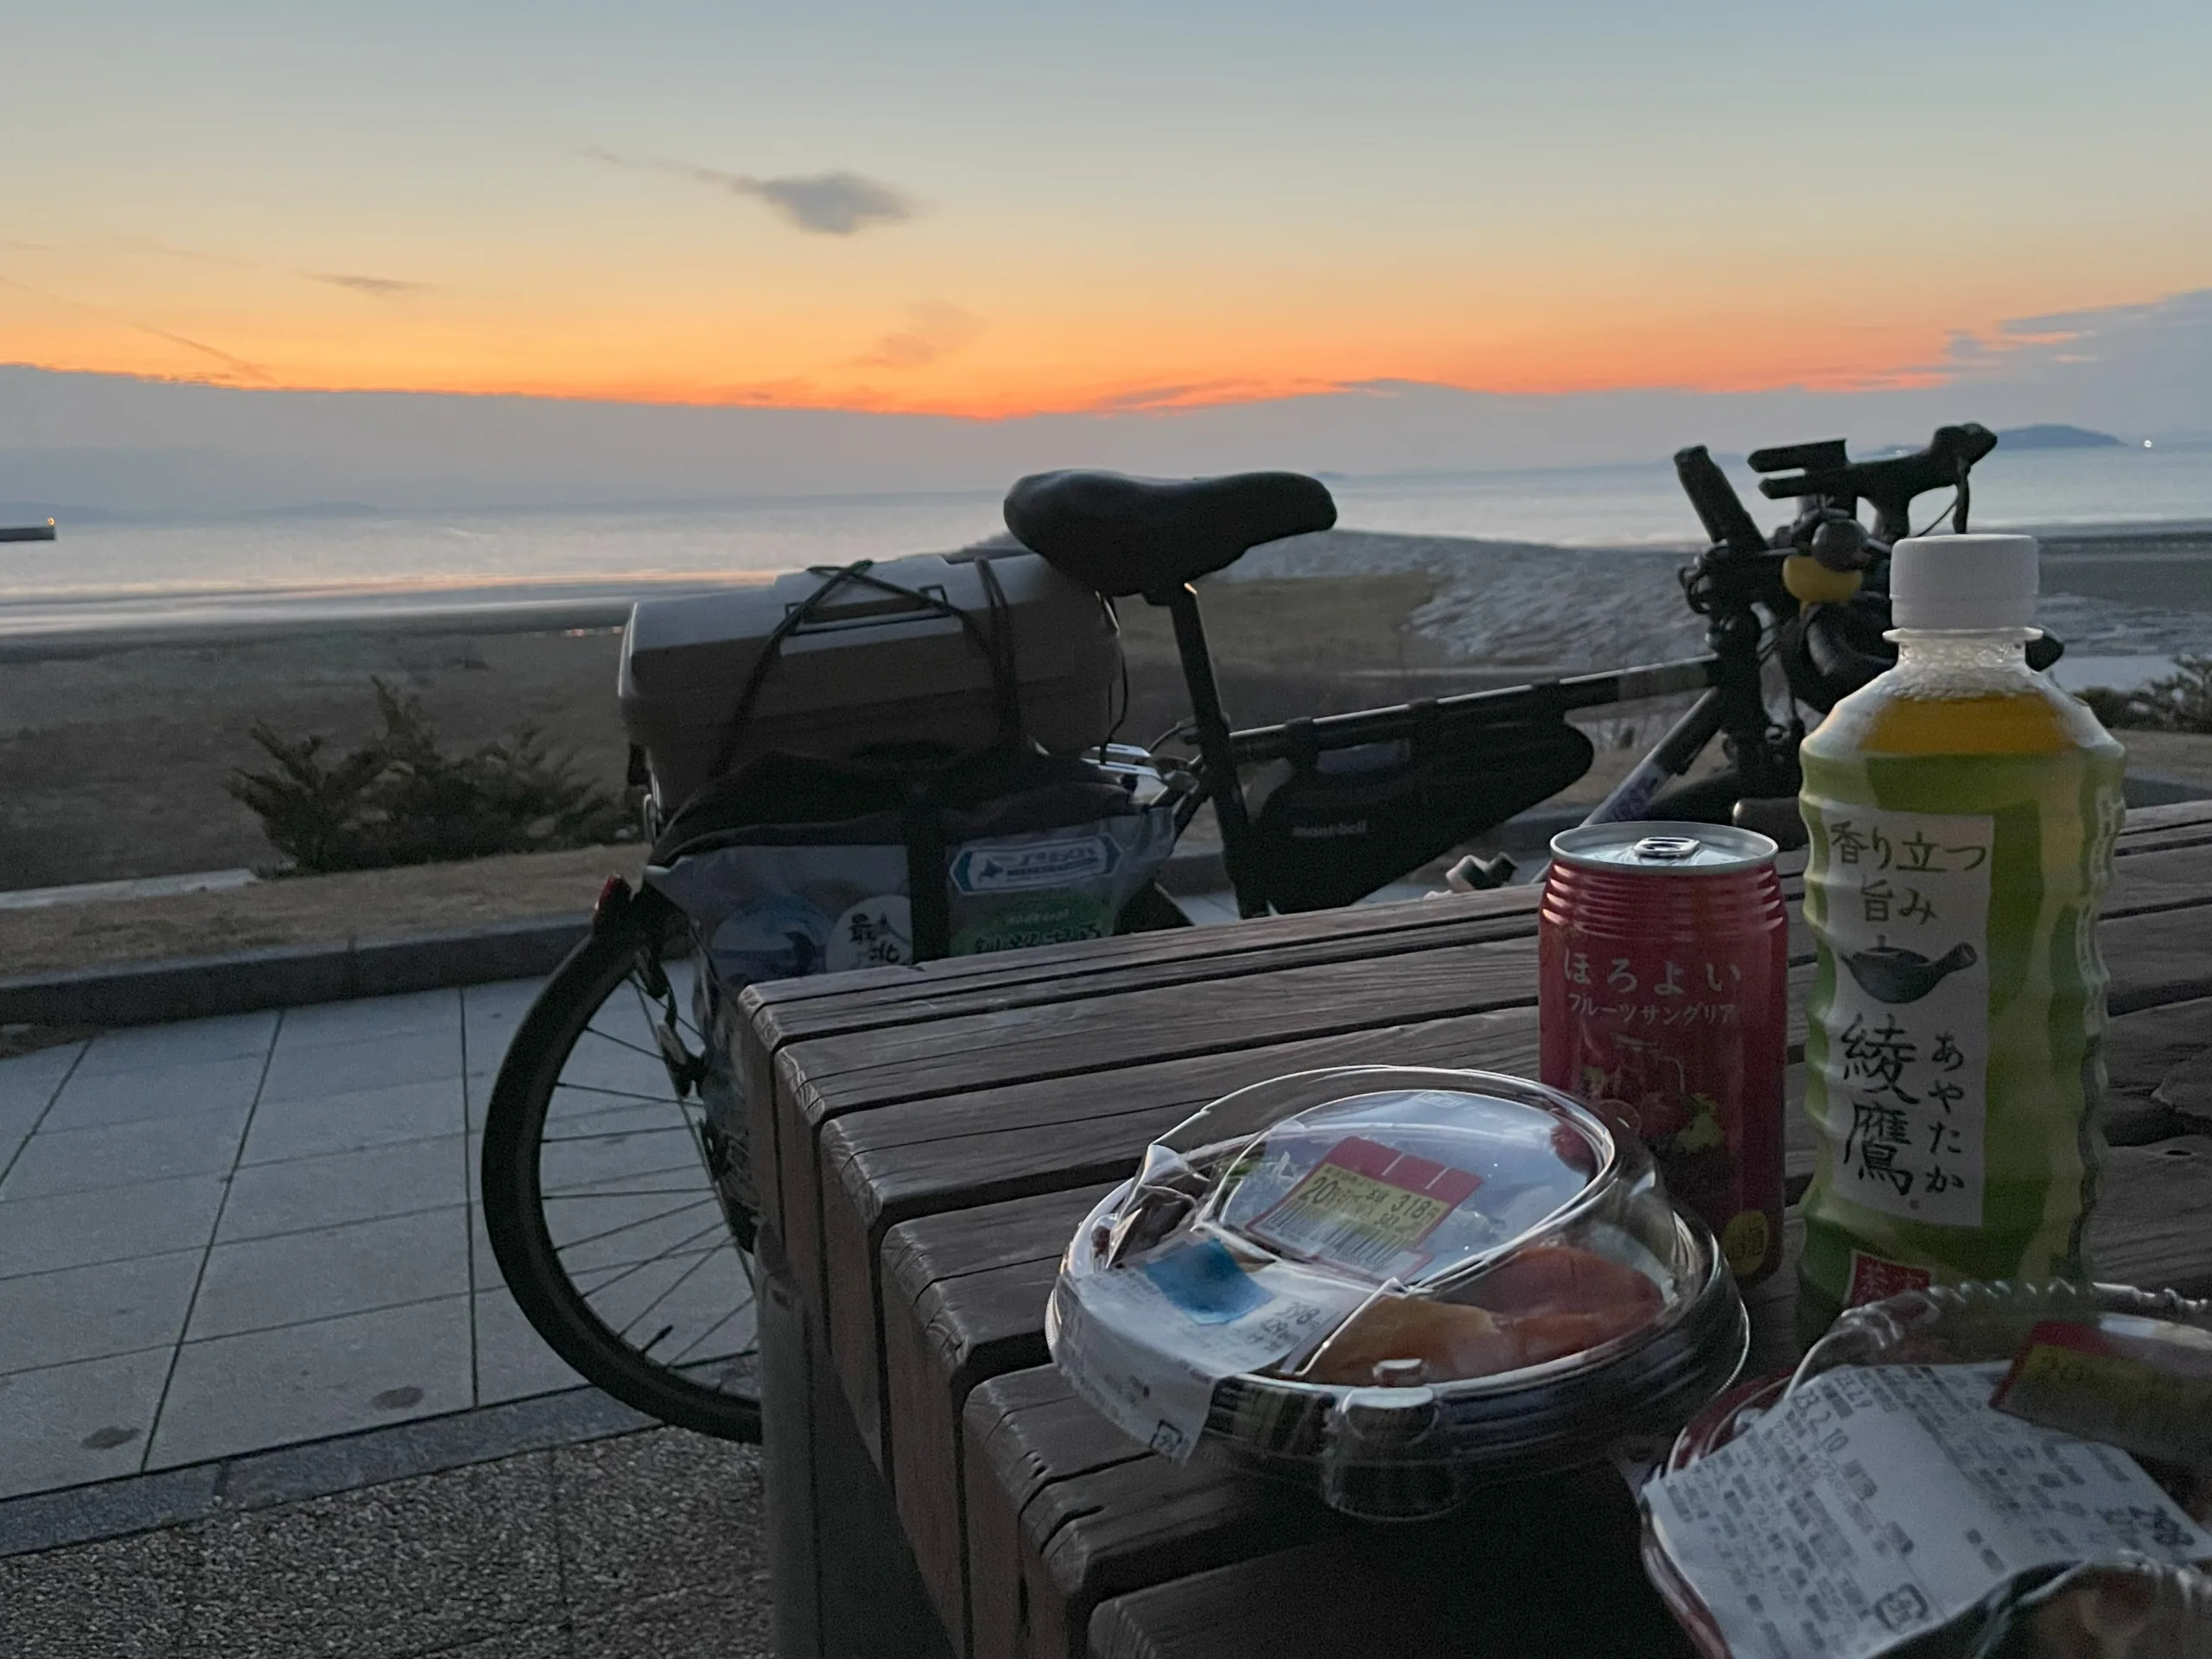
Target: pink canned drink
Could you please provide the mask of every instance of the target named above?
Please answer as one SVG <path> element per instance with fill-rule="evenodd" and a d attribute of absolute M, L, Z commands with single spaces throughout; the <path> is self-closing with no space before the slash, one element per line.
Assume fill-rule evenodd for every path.
<path fill-rule="evenodd" d="M 1584 827 L 1555 836 L 1540 912 L 1540 1018 L 1542 1081 L 1589 1100 L 1626 1108 L 1656 1154 L 1670 1194 L 1709 1224 L 1739 1282 L 1752 1283 L 1778 1265 L 1783 1245 L 1783 1126 L 1787 1008 L 1787 919 L 1770 838 L 1738 827 L 1649 821 Z"/>

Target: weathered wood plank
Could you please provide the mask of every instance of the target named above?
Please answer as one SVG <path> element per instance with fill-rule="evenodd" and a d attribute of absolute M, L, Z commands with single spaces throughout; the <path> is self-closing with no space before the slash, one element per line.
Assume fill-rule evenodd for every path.
<path fill-rule="evenodd" d="M 910 1533 L 936 1536 L 960 1506 L 958 1414 L 976 1382 L 1041 1353 L 1039 1324 L 1051 1262 L 1087 1201 L 1065 1191 L 1126 1173 L 1147 1139 L 1229 1087 L 1300 1066 L 1386 1058 L 1534 1070 L 1533 948 L 1527 919 L 1505 907 L 1484 911 L 1471 925 L 1484 934 L 1510 923 L 1516 936 L 1473 938 L 1459 919 L 1391 927 L 1378 955 L 1340 915 L 1307 930 L 1294 965 L 1212 983 L 1153 973 L 1145 983 L 1097 975 L 1086 992 L 1073 972 L 1058 998 L 947 1008 L 944 997 L 913 999 L 897 1023 L 772 1048 L 772 1024 L 749 1035 L 743 1060 L 777 1207 L 811 1304 L 825 1316 L 842 1386 L 900 1493 Z M 2135 1122 L 2144 1137 L 2186 1122 L 2169 1099 L 2212 1038 L 2212 965 L 2201 948 L 2212 868 L 2201 848 L 2160 848 L 2131 836 L 2103 938 L 2116 987 L 2113 1032 L 2114 1096 L 2148 1097 Z M 1048 1234 L 978 1240 L 961 1272 L 959 1210 L 1034 1197 L 1052 1214 Z M 2116 1154 L 2109 1207 L 2132 1186 L 2179 1183 L 2184 1217 L 2201 1154 L 2126 1171 Z M 2191 1223 L 2122 1245 L 2119 1260 L 2139 1275 L 2179 1250 Z M 941 1610 L 960 1600 L 942 1559 L 927 1575 Z M 836 1019 L 835 997 L 815 1012 Z"/>
<path fill-rule="evenodd" d="M 831 1119 L 823 1131 L 819 1177 L 825 1313 L 831 1349 L 864 1425 L 880 1398 L 878 1348 L 882 1310 L 872 1264 L 887 1227 L 912 1216 L 1125 1176 L 1150 1138 L 1230 1088 L 1309 1066 L 1376 1061 L 1469 1065 L 1526 1076 L 1535 1068 L 1534 1011 L 1523 1008 L 1099 1071 L 1041 1087 L 1021 1084 L 947 1100 L 911 1102 Z M 2152 1033 L 2134 1014 L 2114 1019 L 2108 1043 L 2117 1078 L 2107 1116 L 2125 1141 L 2155 1139 L 2171 1116 L 2134 1084 L 2156 1060 L 2133 1061 L 2139 1033 L 2163 1054 L 2177 1040 L 2171 1030 Z M 1802 968 L 1793 973 L 1792 1069 L 1786 1116 L 1786 1166 L 1793 1199 L 1814 1168 L 1812 1131 L 1802 1110 Z M 2155 912 L 2160 929 L 2177 918 Z M 879 1431 L 864 1431 L 880 1451 Z"/>
<path fill-rule="evenodd" d="M 1096 1417 L 1042 1410 L 1054 1397 L 1046 1376 L 1024 1373 L 1025 1416 L 1001 1423 L 994 1418 L 1007 1394 L 999 1382 L 979 1383 L 969 1392 L 963 1427 L 969 1445 L 986 1445 L 994 1486 L 984 1483 L 972 1456 L 963 1497 L 971 1582 L 982 1586 L 1008 1573 L 1024 1578 L 1031 1633 L 1052 1637 L 1097 1601 L 1144 1580 L 1157 1584 L 1189 1569 L 1174 1567 L 1179 1549 L 1232 1550 L 1245 1522 L 1244 1499 L 1233 1490 L 1208 1497 L 1185 1492 L 1177 1481 L 1191 1473 L 1152 1458 Z M 2087 1247 L 2099 1276 L 2202 1294 L 2212 1290 L 2212 1138 L 2194 1137 L 2161 1146 L 2114 1149 Z M 1764 1375 L 1795 1361 L 1789 1330 L 1801 1227 L 1793 1215 L 1785 1268 L 1746 1297 L 1755 1321 L 1751 1371 Z M 985 1610 L 978 1605 L 976 1650 L 984 1653 Z M 1060 1654 L 1056 1645 L 992 1650 Z M 1003 1554 L 1008 1536 L 1019 1537 L 1016 1554 Z"/>
<path fill-rule="evenodd" d="M 760 1030 L 749 1021 L 741 1022 L 734 1070 L 746 1106 L 749 1156 L 762 1226 L 780 1236 L 787 1236 L 782 1198 L 783 1173 L 786 1164 L 779 1142 L 786 1131 L 781 1124 L 773 1049 Z"/>
<path fill-rule="evenodd" d="M 799 1171 L 812 1160 L 812 1133 L 821 1118 L 880 1102 L 884 1090 L 893 1099 L 914 1098 L 918 1092 L 904 1027 L 887 1039 L 871 1027 L 852 1033 L 864 1052 L 881 1056 L 866 1077 L 836 1082 L 838 1055 L 782 1040 L 770 1010 L 781 990 L 772 986 L 747 990 L 747 1000 L 763 1013 L 745 1041 L 745 1073 L 751 1098 L 760 1099 L 765 1076 L 777 1079 L 772 1106 L 782 1125 L 759 1136 L 776 1160 L 760 1166 L 776 1173 L 762 1180 L 764 1211 L 781 1224 L 797 1256 L 819 1258 L 821 1238 L 816 1217 L 819 1194 L 795 1190 Z M 1316 947 L 1333 960 L 1371 948 L 1377 928 L 1370 918 L 1411 910 L 1424 911 L 1422 918 L 1379 929 L 1383 937 L 1445 938 L 1471 924 L 1448 915 L 1455 908 L 1480 910 L 1471 924 L 1480 931 L 1510 921 L 1524 939 L 1534 918 L 1503 903 L 1503 894 L 1465 895 L 1435 901 L 1435 908 L 1402 906 L 1244 924 L 1235 929 L 1198 930 L 1161 944 L 1157 936 L 1147 950 L 1172 953 L 1164 960 L 1204 962 L 1215 940 L 1234 937 L 1240 972 L 1268 957 L 1268 944 L 1287 921 L 1298 923 L 1297 938 L 1324 942 Z M 1013 953 L 994 969 L 1012 974 L 1019 993 L 998 994 L 977 1026 L 973 1006 L 924 1000 L 898 1015 L 925 1031 L 940 1027 L 938 1085 L 944 1091 L 991 1081 L 963 1074 L 958 1057 L 991 1052 L 1001 1040 L 1033 1059 L 1077 1041 L 1077 1033 L 1060 1029 L 1039 1044 L 1020 1045 L 1018 1038 L 1025 1009 L 1031 1026 L 1061 1027 L 1052 999 L 1080 991 L 1038 988 L 1031 967 L 1015 960 L 1039 953 Z M 2198 901 L 2205 880 L 2202 855 L 2177 861 L 2145 855 L 2137 849 L 2142 836 L 2123 836 L 2124 858 L 2108 912 L 2116 917 Z M 894 984 L 902 970 L 874 970 L 872 976 L 847 976 L 790 982 L 832 1011 L 844 1007 L 848 999 L 827 988 L 834 982 L 890 976 Z M 1129 1009 L 1126 1017 L 1159 1020 L 1177 999 L 1174 989 L 1160 985 L 1152 995 L 1157 1007 Z M 823 1098 L 798 1102 L 791 1094 L 810 1079 Z M 1071 949 L 1057 955 L 1080 969 L 1086 961 L 1084 950 Z M 1084 948 L 1110 955 L 1124 942 L 1106 940 Z M 798 1110 L 810 1118 L 804 1135 L 789 1119 Z M 1510 984 L 1491 985 L 1496 995 L 1510 995 Z M 1461 900 L 1499 901 L 1483 908 Z M 995 1081 L 1014 1081 L 1001 1070 Z M 1118 1000 L 1100 996 L 1101 1007 Z M 1390 944 L 1395 955 L 1410 954 Z M 1194 970 L 1177 966 L 1177 975 Z"/>
<path fill-rule="evenodd" d="M 957 1010 L 963 1002 L 1065 980 L 1070 983 L 1198 961 L 1218 962 L 1229 974 L 1240 971 L 1242 957 L 1349 940 L 1355 954 L 1378 942 L 1484 928 L 1494 918 L 1508 929 L 1532 927 L 1537 890 L 1523 886 L 1478 893 L 1442 895 L 1424 903 L 1373 906 L 1254 918 L 1234 926 L 1150 932 L 761 984 L 744 992 L 747 1010 L 781 1042 L 818 1032 L 860 1028 L 878 1013 L 944 1002 Z"/>
<path fill-rule="evenodd" d="M 1072 1477 L 1149 1456 L 1071 1395 L 1056 1370 L 1045 1367 L 988 1380 L 969 1395 L 963 1415 L 963 1493 L 982 1497 L 964 1503 L 964 1548 L 968 1567 L 970 1653 L 977 1659 L 1011 1659 L 1039 1650 L 1033 1638 L 1041 1612 L 1033 1587 L 1046 1579 L 1034 1547 L 1024 1534 L 1021 1517 L 1029 1499 L 1065 1470 Z M 1051 1620 L 1065 1630 L 1065 1612 L 1055 1609 Z"/>
<path fill-rule="evenodd" d="M 1190 940 L 1179 951 L 1155 944 L 1131 962 L 1122 938 L 1090 942 L 1096 956 L 1080 955 L 1036 965 L 1014 961 L 1029 951 L 958 960 L 1001 964 L 994 974 L 973 976 L 974 983 L 926 987 L 928 995 L 892 995 L 890 987 L 876 993 L 818 998 L 802 1004 L 774 1006 L 766 1012 L 781 1042 L 803 1041 L 976 1013 L 1047 1004 L 1171 983 L 1220 981 L 1299 966 L 1527 936 L 1535 929 L 1535 890 L 1510 889 L 1493 893 L 1440 896 L 1432 900 L 1325 912 L 1340 919 L 1325 931 L 1312 926 L 1313 916 L 1257 918 L 1236 925 L 1126 938 Z M 1291 938 L 1274 938 L 1291 920 L 1304 924 Z M 1378 925 L 1370 918 L 1389 918 L 1392 925 Z"/>
<path fill-rule="evenodd" d="M 801 1139 L 779 1127 L 771 1106 L 771 1090 L 761 1079 L 779 1075 L 787 1081 L 799 1073 L 798 1056 L 779 1066 L 772 1064 L 759 1033 L 747 1032 L 742 1055 L 749 1100 L 753 1100 L 754 1142 L 768 1154 L 760 1162 L 765 1172 L 776 1171 L 783 1178 L 762 1179 L 764 1213 L 797 1240 L 802 1255 L 810 1254 L 803 1241 L 820 1237 L 813 1222 L 813 1193 L 799 1193 L 800 1215 L 786 1225 L 782 1198 L 788 1182 L 798 1181 L 805 1157 Z M 2196 898 L 2199 888 L 2164 859 L 2151 858 L 2126 868 L 2114 892 L 2111 913 L 2114 919 L 2168 912 Z M 2176 988 L 2170 982 L 2135 988 L 2121 978 L 2114 1006 L 2124 1007 L 2133 998 L 2164 999 Z M 1516 971 L 1525 976 L 1530 969 L 1525 961 Z M 2185 973 L 2181 988 L 2194 982 Z"/>
<path fill-rule="evenodd" d="M 2212 1136 L 2191 1135 L 2150 1145 L 2112 1148 L 2105 1163 L 2100 1201 L 2083 1242 L 2092 1273 L 2100 1280 L 2154 1287 L 2170 1287 L 2196 1296 L 2212 1294 Z"/>
<path fill-rule="evenodd" d="M 1084 994 L 1086 982 L 1104 984 L 1155 968 L 1182 974 L 1191 963 L 1212 963 L 1210 977 L 1251 970 L 1246 958 L 1264 957 L 1313 944 L 1357 956 L 1430 935 L 1438 944 L 1470 927 L 1479 932 L 1494 920 L 1510 928 L 1533 928 L 1536 891 L 1526 887 L 1440 897 L 1428 902 L 1263 918 L 1227 929 L 1143 935 L 765 984 L 748 988 L 743 998 L 771 1049 L 802 1037 L 956 1014 L 995 996 L 1026 1000 Z M 2212 842 L 2212 815 L 2188 804 L 2133 814 L 2115 850 L 2124 861 L 2138 853 Z M 1792 878 L 1784 887 L 1795 898 L 1802 885 Z M 1783 868 L 1792 872 L 1802 860 L 1787 855 Z"/>
<path fill-rule="evenodd" d="M 1675 1659 L 1694 1653 L 1638 1566 L 1636 1505 L 1624 1486 L 1608 1476 L 1544 1483 L 1439 1525 L 1402 1531 L 1365 1529 L 1175 1580 L 1103 1601 L 1089 1618 L 1085 1653 L 1100 1659 L 1332 1659 L 1343 1655 L 1421 1655 L 1425 1659 L 1587 1659 L 1595 1655 Z"/>
<path fill-rule="evenodd" d="M 1125 1062 L 1134 1051 L 1152 1058 L 1214 1051 L 1230 1038 L 1248 1042 L 1287 1039 L 1392 1020 L 1443 1017 L 1533 1001 L 1535 949 L 1531 935 L 1504 939 L 1294 966 L 1205 983 L 1202 995 L 1187 983 L 1159 983 L 1080 1000 L 1000 1007 L 790 1045 L 780 1052 L 789 1076 L 803 1075 L 810 1097 L 803 1107 L 813 1121 L 843 1111 Z M 2115 883 L 2101 935 L 2114 971 L 2114 1007 L 2139 1007 L 2212 992 L 2212 963 L 2192 945 L 2187 912 L 2212 906 L 2212 861 L 2195 853 L 2133 860 Z M 1794 961 L 1809 961 L 1809 947 L 1793 952 Z"/>
<path fill-rule="evenodd" d="M 1170 1578 L 1147 1589 L 1103 1602 L 1090 1619 L 1089 1653 L 1096 1659 L 1324 1659 L 1348 1650 L 1389 1651 L 1399 1646 L 1439 1655 L 1667 1651 L 1663 1631 L 1646 1632 L 1647 1650 L 1602 1615 L 1522 1624 L 1525 1608 L 1551 1609 L 1558 1599 L 1542 1577 L 1552 1556 L 1539 1554 L 1534 1573 L 1463 1605 L 1470 1562 L 1478 1580 L 1502 1533 L 1493 1529 L 1453 1559 L 1454 1572 L 1433 1571 L 1416 1548 L 1367 1554 L 1357 1534 L 1198 1574 Z M 2212 1162 L 2212 1141 L 2196 1138 L 2114 1154 L 2117 1164 L 2150 1166 L 2125 1184 L 2151 1212 L 2105 1245 L 2100 1274 L 2132 1281 L 2193 1246 L 2201 1272 L 2177 1287 L 2201 1294 L 2212 1286 L 2212 1257 L 2205 1254 L 2212 1189 L 2202 1166 Z M 1572 1591 L 1583 1584 L 1578 1569 L 1632 1562 L 1634 1547 L 1624 1540 L 1618 1548 L 1573 1550 Z M 2170 1204 L 2158 1203 L 2159 1161 L 2188 1169 L 2174 1181 L 2188 1187 Z M 1497 1644 L 1497 1613 L 1508 1608 L 1505 1645 Z M 1401 1609 L 1409 1617 L 1402 1639 L 1395 1634 Z"/>
<path fill-rule="evenodd" d="M 1448 895 L 1421 906 L 1391 906 L 1263 918 L 1229 929 L 1205 929 L 1192 934 L 1149 934 L 770 983 L 747 990 L 745 1006 L 760 1015 L 773 1047 L 806 1030 L 852 1028 L 876 1008 L 961 995 L 995 986 L 1014 993 L 1064 972 L 1073 977 L 1166 963 L 1269 951 L 1313 939 L 1371 937 L 1459 925 L 1472 917 L 1520 915 L 1533 921 L 1535 891 L 1521 887 L 1484 893 Z M 2201 825 L 2204 837 L 2212 840 L 2212 812 L 2200 803 L 2131 812 L 2117 849 L 2121 855 L 2173 840 L 2175 831 Z M 839 1005 L 819 1027 L 802 1010 L 823 1001 Z M 1785 873 L 1802 868 L 1802 855 L 1784 855 Z M 2202 844 L 2196 836 L 2183 834 L 2186 844 Z"/>
<path fill-rule="evenodd" d="M 930 1446 L 975 1381 L 1041 1349 L 1041 1315 L 1053 1265 L 1080 1217 L 1107 1188 L 1093 1186 L 974 1210 L 955 1208 L 889 1229 L 883 1248 L 880 1311 L 887 1343 L 895 1332 L 907 1345 L 887 1358 L 887 1440 L 901 1471 L 938 1454 Z M 2198 1294 L 2212 1288 L 2212 1171 L 2204 1166 L 2212 1140 L 2199 1138 L 2113 1148 L 2107 1163 L 2107 1197 L 2091 1237 L 2098 1274 L 2130 1283 L 2151 1278 Z M 2171 1034 L 2154 1028 L 2152 1014 L 2114 1021 L 2112 1044 L 2118 1074 L 2148 1072 L 2136 1058 Z M 899 1440 L 910 1414 L 900 1398 L 925 1401 L 932 1431 L 910 1459 Z M 1795 1217 L 1786 1268 L 1753 1294 L 1758 1303 L 1787 1300 L 1796 1236 Z M 993 1277 L 1015 1262 L 1032 1271 Z M 2201 1018 L 2212 1019 L 2212 1004 L 2196 1004 Z M 925 1328 L 931 1339 L 918 1346 L 912 1334 Z M 950 1385 L 939 1414 L 937 1396 L 946 1381 Z M 932 1370 L 912 1370 L 925 1357 Z M 1786 1312 L 1776 1319 L 1786 1332 Z"/>
<path fill-rule="evenodd" d="M 1097 1185 L 935 1216 L 892 1230 L 883 1247 L 883 1273 L 893 1309 L 884 1334 L 885 1407 L 895 1500 L 932 1596 L 950 1630 L 965 1624 L 964 1561 L 961 1526 L 961 1410 L 969 1389 L 982 1378 L 1046 1363 L 1042 1318 L 1061 1253 L 1082 1217 L 1109 1189 Z"/>
<path fill-rule="evenodd" d="M 1632 1502 L 1609 1469 L 1517 1485 L 1484 1495 L 1448 1522 L 1384 1530 L 1344 1521 L 1309 1497 L 1252 1477 L 1172 1465 L 1141 1452 L 1090 1414 L 1047 1369 L 995 1378 L 970 1395 L 967 1418 L 969 1490 L 982 1495 L 969 1529 L 975 1599 L 972 1650 L 977 1659 L 1077 1659 L 1091 1610 L 1104 1598 L 1147 1586 L 1179 1582 L 1271 1552 L 1325 1544 L 1363 1549 L 1386 1544 L 1389 1556 L 1442 1545 L 1463 1574 L 1483 1552 L 1475 1541 L 1547 1533 L 1554 1521 L 1570 1518 L 1565 1554 L 1581 1561 L 1599 1538 L 1611 1542 L 1624 1586 L 1642 1584 L 1634 1567 Z M 1291 1648 L 1292 1653 L 1393 1651 L 1356 1641 L 1325 1649 Z M 1503 1594 L 1484 1624 L 1496 1629 L 1514 1599 Z M 1409 1649 L 1426 1653 L 1434 1635 Z"/>
<path fill-rule="evenodd" d="M 1039 1099 L 1040 1113 L 1015 1129 L 982 1128 L 955 1138 L 899 1146 L 874 1168 L 867 1156 L 826 1150 L 836 1173 L 823 1213 L 830 1281 L 825 1294 L 832 1353 L 856 1405 L 889 1397 L 876 1384 L 881 1332 L 902 1295 L 891 1275 L 890 1235 L 910 1217 L 955 1217 L 976 1204 L 1011 1210 L 1006 1202 L 1116 1180 L 1132 1173 L 1145 1145 L 1209 1101 L 1243 1084 L 1321 1065 L 1367 1063 L 1383 1058 L 1465 1065 L 1478 1058 L 1497 1069 L 1534 1070 L 1534 1011 L 1514 1010 L 1506 1014 L 1360 1033 L 1346 1038 L 1211 1057 L 1205 1065 L 1168 1063 L 1070 1081 L 1048 1090 L 1007 1090 L 963 1101 L 969 1122 L 988 1123 L 1027 1094 Z M 881 1274 L 862 1272 L 859 1265 L 880 1257 L 886 1266 Z M 1074 1227 L 1072 1216 L 1048 1253 L 1056 1255 Z M 895 1451 L 897 1440 L 887 1422 L 882 1433 Z"/>

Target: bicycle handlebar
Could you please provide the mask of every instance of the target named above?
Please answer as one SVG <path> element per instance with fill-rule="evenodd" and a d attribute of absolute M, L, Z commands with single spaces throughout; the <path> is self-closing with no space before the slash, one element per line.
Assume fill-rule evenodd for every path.
<path fill-rule="evenodd" d="M 1846 460 L 1841 442 L 1782 447 L 1755 452 L 1747 458 L 1753 471 L 1770 474 L 1796 468 L 1789 476 L 1762 478 L 1759 489 L 1769 499 L 1820 497 L 1867 500 L 1878 510 L 1878 535 L 1885 542 L 1910 533 L 1909 512 L 1915 497 L 1945 486 L 1962 486 L 1968 470 L 1998 447 L 1998 435 L 1981 425 L 1971 423 L 1938 428 L 1925 449 L 1898 456 L 1855 462 Z"/>
<path fill-rule="evenodd" d="M 1699 444 L 1677 451 L 1673 458 L 1679 479 L 1713 543 L 1727 546 L 1732 554 L 1745 557 L 1757 556 L 1768 551 L 1768 541 L 1750 516 L 1733 487 L 1704 446 Z"/>

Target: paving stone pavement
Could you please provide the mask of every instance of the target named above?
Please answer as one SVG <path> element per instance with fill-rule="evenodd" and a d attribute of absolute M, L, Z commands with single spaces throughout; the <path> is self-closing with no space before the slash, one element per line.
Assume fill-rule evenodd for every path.
<path fill-rule="evenodd" d="M 0 1652 L 16 1659 L 748 1659 L 771 1651 L 758 1450 L 656 1428 L 117 1539 L 0 1560 Z"/>
<path fill-rule="evenodd" d="M 530 980 L 124 1029 L 0 1062 L 0 1499 L 186 1465 L 577 1387 L 582 1380 L 538 1339 L 503 1286 L 478 1213 L 474 1164 L 485 1106 L 508 1039 L 538 989 Z"/>

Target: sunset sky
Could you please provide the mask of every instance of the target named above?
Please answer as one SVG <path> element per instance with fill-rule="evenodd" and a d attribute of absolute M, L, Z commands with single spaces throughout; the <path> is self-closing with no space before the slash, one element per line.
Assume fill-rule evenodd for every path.
<path fill-rule="evenodd" d="M 1872 0 L 1845 8 L 1637 0 L 1364 0 L 729 3 L 245 0 L 0 0 L 8 65 L 0 186 L 0 362 L 263 386 L 445 391 L 997 416 L 1233 401 L 1391 378 L 1508 393 L 1624 388 L 1900 387 L 1938 379 L 2019 318 L 2149 302 L 2212 285 L 2212 120 L 2201 82 L 2212 48 L 2207 0 Z"/>

